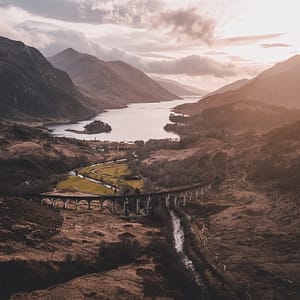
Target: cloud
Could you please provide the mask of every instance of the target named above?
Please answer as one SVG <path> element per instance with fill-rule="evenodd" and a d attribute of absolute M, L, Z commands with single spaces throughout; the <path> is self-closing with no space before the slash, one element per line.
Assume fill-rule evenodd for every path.
<path fill-rule="evenodd" d="M 29 37 L 32 36 L 36 39 L 24 41 L 40 49 L 45 56 L 50 56 L 67 48 L 71 47 L 80 52 L 88 53 L 106 61 L 117 60 L 122 60 L 145 72 L 161 74 L 183 74 L 191 76 L 210 75 L 221 78 L 234 75 L 238 72 L 232 63 L 220 63 L 206 57 L 202 57 L 197 55 L 188 56 L 177 59 L 168 59 L 151 55 L 153 58 L 143 58 L 119 48 L 113 47 L 105 47 L 99 42 L 89 39 L 82 33 L 51 24 L 40 22 L 27 21 L 20 24 L 10 26 L 9 29 L 17 34 Z M 2 26 L 0 27 L 0 33 L 2 33 Z M 34 35 L 29 34 L 34 31 Z"/>
<path fill-rule="evenodd" d="M 161 61 L 149 62 L 147 67 L 145 71 L 150 73 L 173 74 L 183 74 L 191 76 L 210 75 L 221 78 L 224 77 L 233 76 L 237 74 L 237 70 L 234 64 L 230 63 L 220 63 L 206 57 L 202 57 L 197 55 L 192 55 L 178 59 L 166 61 L 166 60 Z"/>
<path fill-rule="evenodd" d="M 143 69 L 143 64 L 141 58 L 136 55 L 119 48 L 113 47 L 106 47 L 93 39 L 89 39 L 83 32 L 68 29 L 64 27 L 45 22 L 33 21 L 26 21 L 19 23 L 14 23 L 14 19 L 11 18 L 11 14 L 15 14 L 21 11 L 13 9 L 10 14 L 4 15 L 2 19 L 0 19 L 0 35 L 16 40 L 20 40 L 29 45 L 37 48 L 46 56 L 51 56 L 67 48 L 71 47 L 81 52 L 90 54 L 104 60 L 122 60 L 138 68 Z M 20 16 L 24 16 L 22 11 Z M 2 10 L 0 8 L 0 15 Z"/>
<path fill-rule="evenodd" d="M 264 43 L 266 44 L 261 44 L 260 47 L 265 48 L 269 48 L 284 47 L 290 47 L 293 45 L 282 43 Z"/>
<path fill-rule="evenodd" d="M 148 52 L 140 52 L 139 54 L 144 57 L 147 58 L 152 58 L 167 59 L 173 59 L 173 57 L 171 56 L 166 55 L 158 53 Z"/>
<path fill-rule="evenodd" d="M 123 24 L 139 26 L 143 26 L 146 24 L 148 17 L 154 13 L 162 7 L 161 1 L 157 0 L 93 0 L 92 10 L 100 12 L 103 16 L 104 22 L 116 24 Z"/>
<path fill-rule="evenodd" d="M 239 56 L 234 55 L 230 56 L 227 55 L 227 59 L 228 57 L 231 61 L 236 62 L 243 62 L 248 61 L 248 60 Z"/>
<path fill-rule="evenodd" d="M 148 17 L 148 15 L 156 11 L 161 5 L 160 1 L 156 0 L 87 0 L 37 0 L 0 0 L 0 6 L 5 7 L 12 6 L 21 8 L 33 14 L 44 17 L 66 21 L 73 22 L 98 23 L 98 24 L 105 23 L 120 24 L 135 25 L 139 26 L 145 22 L 144 19 Z"/>
<path fill-rule="evenodd" d="M 87 53 L 96 56 L 101 59 L 106 61 L 115 60 L 121 60 L 140 68 L 144 67 L 139 56 L 132 54 L 124 50 L 114 47 L 105 47 L 100 43 L 87 38 L 84 33 L 73 30 L 66 29 L 56 25 L 38 22 L 32 22 L 28 21 L 18 25 L 15 29 L 24 32 L 33 32 L 38 35 L 47 37 L 49 42 L 43 45 L 42 44 L 38 45 L 39 51 L 40 49 L 45 56 L 51 56 L 68 48 L 73 48 L 80 52 Z M 38 44 L 38 40 L 34 45 Z"/>
<path fill-rule="evenodd" d="M 224 51 L 219 51 L 211 50 L 209 51 L 208 51 L 204 54 L 207 55 L 217 55 L 215 56 L 222 55 L 227 55 L 228 53 Z"/>
<path fill-rule="evenodd" d="M 0 6 L 5 7 L 11 6 L 21 8 L 33 14 L 45 17 L 64 20 L 68 21 L 73 20 L 73 21 L 77 20 L 77 21 L 81 20 L 80 11 L 79 12 L 80 4 L 78 1 L 58 0 L 51 0 L 51 2 L 46 0 L 41 0 L 37 1 L 33 0 L 25 0 L 27 1 L 19 0 L 0 0 Z M 94 16 L 90 17 L 93 18 Z"/>
<path fill-rule="evenodd" d="M 53 42 L 47 33 L 39 32 L 34 32 L 34 35 L 32 30 L 28 30 L 19 26 L 18 22 L 15 20 L 21 20 L 27 19 L 23 12 L 19 9 L 12 8 L 8 12 L 4 12 L 0 7 L 0 16 L 1 14 L 0 23 L 0 35 L 16 40 L 20 40 L 27 44 L 32 45 L 36 47 L 45 47 Z"/>
<path fill-rule="evenodd" d="M 219 46 L 230 45 L 241 45 L 253 43 L 260 41 L 265 40 L 271 39 L 279 37 L 283 35 L 283 33 L 273 33 L 271 34 L 258 35 L 246 36 L 241 36 L 219 39 L 214 42 L 214 44 Z"/>
<path fill-rule="evenodd" d="M 201 41 L 207 44 L 211 44 L 214 37 L 214 32 L 216 24 L 215 19 L 205 17 L 199 14 L 195 8 L 191 8 L 187 9 L 181 9 L 170 11 L 166 11 L 161 13 L 156 17 L 152 19 L 150 26 L 155 29 L 160 28 L 164 28 L 166 27 L 171 29 L 170 33 L 174 35 L 178 40 L 183 39 L 194 40 Z"/>
<path fill-rule="evenodd" d="M 151 47 L 150 46 L 148 52 L 141 46 L 138 51 L 139 55 L 127 50 L 125 41 L 121 41 L 118 47 L 103 45 L 102 40 L 108 41 L 109 37 L 103 38 L 101 36 L 90 38 L 87 33 L 81 32 L 76 28 L 72 29 L 72 23 L 67 26 L 62 22 L 53 23 L 46 19 L 40 18 L 33 18 L 27 13 L 20 9 L 12 8 L 4 16 L 0 21 L 0 34 L 7 36 L 14 39 L 21 40 L 30 45 L 38 48 L 46 56 L 51 56 L 67 48 L 71 47 L 80 52 L 88 53 L 106 61 L 117 60 L 121 60 L 145 72 L 153 74 L 162 74 L 197 77 L 198 76 L 210 76 L 213 78 L 225 78 L 240 74 L 241 68 L 232 62 L 228 63 L 219 62 L 213 59 L 203 56 L 196 55 L 184 56 L 180 58 L 173 58 L 165 51 L 153 52 L 149 51 Z M 113 25 L 102 25 L 98 27 L 103 31 L 112 27 L 118 28 L 121 26 Z M 15 18 L 12 18 L 13 15 L 18 17 L 19 22 L 15 22 Z M 36 21 L 25 21 L 31 18 Z M 131 40 L 135 36 L 129 35 Z M 4 10 L 0 8 L 0 14 Z M 137 30 L 142 34 L 143 30 Z M 117 44 L 113 40 L 112 45 Z M 163 45 L 168 47 L 171 45 Z"/>

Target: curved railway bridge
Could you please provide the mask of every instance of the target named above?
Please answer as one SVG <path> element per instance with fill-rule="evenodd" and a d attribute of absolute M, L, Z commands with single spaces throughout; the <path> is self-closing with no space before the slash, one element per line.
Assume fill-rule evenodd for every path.
<path fill-rule="evenodd" d="M 138 215 L 143 214 L 148 214 L 154 212 L 159 212 L 163 208 L 170 208 L 174 207 L 185 206 L 187 202 L 199 198 L 212 188 L 213 183 L 209 183 L 205 184 L 197 184 L 183 188 L 142 194 L 137 193 L 128 195 L 79 195 L 81 196 L 74 195 L 58 194 L 54 193 L 32 194 L 21 195 L 23 198 L 34 201 L 39 201 L 43 205 L 48 204 L 57 209 L 59 203 L 63 209 L 67 209 L 69 205 L 75 205 L 77 211 L 80 204 L 85 203 L 88 209 L 92 209 L 92 205 L 98 204 L 101 212 L 104 207 L 104 205 L 110 209 L 111 213 L 122 213 L 127 217 L 131 212 Z"/>

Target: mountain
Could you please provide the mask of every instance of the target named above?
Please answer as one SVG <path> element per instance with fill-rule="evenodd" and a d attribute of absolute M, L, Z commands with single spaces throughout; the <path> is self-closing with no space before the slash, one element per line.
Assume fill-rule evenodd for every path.
<path fill-rule="evenodd" d="M 256 77 L 238 89 L 233 91 L 227 91 L 220 94 L 216 94 L 206 97 L 195 104 L 184 105 L 178 108 L 178 110 L 194 114 L 200 113 L 204 110 L 209 108 L 221 106 L 227 104 L 237 103 L 243 101 L 252 102 L 256 105 L 261 104 L 284 107 L 288 109 L 300 109 L 300 55 L 296 55 L 285 61 L 277 64 L 271 68 L 264 71 Z"/>
<path fill-rule="evenodd" d="M 239 89 L 249 83 L 251 81 L 248 79 L 241 79 L 224 86 L 223 87 L 212 92 L 206 95 L 206 97 L 218 94 L 221 94 L 228 91 L 233 91 Z"/>
<path fill-rule="evenodd" d="M 181 96 L 201 96 L 206 94 L 206 91 L 202 90 L 192 86 L 182 84 L 176 81 L 167 79 L 158 78 L 154 78 L 156 82 L 158 82 L 160 86 L 167 90 L 173 94 Z"/>
<path fill-rule="evenodd" d="M 83 102 L 84 96 L 80 94 L 67 73 L 53 67 L 41 53 L 36 49 L 28 46 L 21 42 L 0 37 L 0 117 L 8 119 L 15 119 L 28 121 L 33 120 L 46 119 L 50 121 L 67 120 L 76 120 L 86 118 L 92 115 L 93 111 L 87 107 Z"/>
<path fill-rule="evenodd" d="M 162 88 L 159 84 L 142 72 L 123 62 L 119 61 L 106 62 L 88 54 L 79 53 L 73 49 L 69 48 L 49 58 L 54 65 L 62 69 L 68 73 L 79 88 L 86 95 L 93 98 L 93 103 L 99 109 L 113 107 L 122 107 L 129 103 L 136 102 L 156 102 L 166 100 L 172 100 L 178 97 Z"/>
<path fill-rule="evenodd" d="M 205 125 L 207 127 L 215 126 L 220 127 L 265 127 L 274 127 L 300 119 L 300 56 L 296 55 L 289 59 L 276 65 L 260 74 L 237 90 L 224 92 L 220 94 L 215 94 L 207 97 L 194 104 L 183 105 L 176 108 L 177 112 L 185 113 L 194 116 L 194 127 Z"/>
<path fill-rule="evenodd" d="M 251 82 L 245 86 L 239 92 L 245 97 L 273 105 L 278 105 L 293 109 L 295 108 L 300 109 L 300 55 L 296 55 L 285 61 L 277 64 L 273 67 L 263 72 L 259 75 Z"/>

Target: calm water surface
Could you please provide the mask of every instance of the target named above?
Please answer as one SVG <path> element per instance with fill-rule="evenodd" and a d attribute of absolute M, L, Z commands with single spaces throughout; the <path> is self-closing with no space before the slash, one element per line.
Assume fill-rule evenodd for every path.
<path fill-rule="evenodd" d="M 120 109 L 112 109 L 102 113 L 98 114 L 95 118 L 77 123 L 51 126 L 48 128 L 52 130 L 54 135 L 75 138 L 85 140 L 94 140 L 94 139 L 106 141 L 130 141 L 141 140 L 146 141 L 150 139 L 163 139 L 167 138 L 176 139 L 180 138 L 176 134 L 166 131 L 162 128 L 169 122 L 169 116 L 173 108 L 181 104 L 197 102 L 200 98 L 199 96 L 193 97 L 186 97 L 180 100 L 169 101 L 154 103 L 143 103 L 129 104 L 128 107 Z M 89 134 L 79 134 L 67 131 L 65 129 L 83 130 L 85 125 L 95 120 L 100 120 L 108 124 L 112 127 L 112 131 L 109 133 L 104 133 L 88 135 Z"/>

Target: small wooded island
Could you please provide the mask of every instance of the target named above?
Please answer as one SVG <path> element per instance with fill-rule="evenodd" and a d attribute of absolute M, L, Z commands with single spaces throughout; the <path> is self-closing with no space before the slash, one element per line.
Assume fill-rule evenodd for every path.
<path fill-rule="evenodd" d="M 84 134 L 96 134 L 106 132 L 111 132 L 112 129 L 110 125 L 99 120 L 96 120 L 84 126 L 84 130 L 80 130 L 66 129 L 66 131 L 75 132 L 75 133 Z"/>

